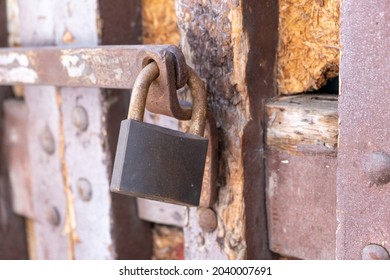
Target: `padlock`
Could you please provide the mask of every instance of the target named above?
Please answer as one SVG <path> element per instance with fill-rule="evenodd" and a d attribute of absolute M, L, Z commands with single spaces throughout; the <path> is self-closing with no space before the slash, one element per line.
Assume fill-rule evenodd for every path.
<path fill-rule="evenodd" d="M 111 184 L 111 191 L 122 194 L 187 206 L 198 206 L 199 204 L 208 143 L 207 139 L 203 137 L 206 118 L 207 98 L 203 82 L 192 69 L 188 66 L 189 76 L 188 84 L 193 98 L 192 116 L 190 123 L 189 133 L 173 130 L 142 122 L 145 108 L 147 93 L 150 85 L 159 75 L 157 64 L 153 62 L 145 66 L 137 78 L 133 88 L 129 109 L 128 119 L 121 122 L 118 144 L 116 153 Z"/>

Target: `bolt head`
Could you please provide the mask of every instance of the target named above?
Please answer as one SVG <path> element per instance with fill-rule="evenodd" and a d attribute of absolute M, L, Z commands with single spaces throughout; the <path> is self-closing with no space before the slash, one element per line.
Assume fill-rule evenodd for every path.
<path fill-rule="evenodd" d="M 390 256 L 388 251 L 383 247 L 379 245 L 375 244 L 368 244 L 362 251 L 362 259 L 365 260 L 390 260 Z"/>
<path fill-rule="evenodd" d="M 93 195 L 92 186 L 90 182 L 86 179 L 84 178 L 80 178 L 77 183 L 77 189 L 79 196 L 81 200 L 87 202 L 91 200 Z"/>
<path fill-rule="evenodd" d="M 369 178 L 371 182 L 377 185 L 384 185 L 390 183 L 390 156 L 382 152 L 374 152 L 367 155 L 364 160 L 363 167 L 365 174 Z"/>
<path fill-rule="evenodd" d="M 203 231 L 211 233 L 212 232 L 217 228 L 218 223 L 216 214 L 211 208 L 207 208 L 200 207 L 198 210 L 197 215 L 198 213 L 198 222 Z"/>
<path fill-rule="evenodd" d="M 39 141 L 42 148 L 46 153 L 50 155 L 54 154 L 55 150 L 55 142 L 54 137 L 48 125 L 46 125 L 41 132 L 39 136 Z"/>
<path fill-rule="evenodd" d="M 57 208 L 53 206 L 54 207 L 49 207 L 46 211 L 46 218 L 47 222 L 53 226 L 59 226 L 61 221 L 60 214 Z"/>
<path fill-rule="evenodd" d="M 81 106 L 76 106 L 72 111 L 72 121 L 73 125 L 79 129 L 79 131 L 86 131 L 88 127 L 89 123 L 88 114 L 85 108 Z"/>

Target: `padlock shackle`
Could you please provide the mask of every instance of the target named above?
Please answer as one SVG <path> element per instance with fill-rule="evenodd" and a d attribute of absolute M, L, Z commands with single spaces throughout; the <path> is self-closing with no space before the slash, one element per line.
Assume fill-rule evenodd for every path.
<path fill-rule="evenodd" d="M 197 74 L 191 67 L 187 66 L 189 75 L 187 83 L 191 91 L 193 102 L 192 112 L 189 130 L 188 132 L 195 135 L 203 136 L 205 127 L 207 108 L 207 94 L 204 83 Z M 149 88 L 153 81 L 157 79 L 159 75 L 159 70 L 156 62 L 151 62 L 145 66 L 137 77 L 134 84 L 132 92 L 128 114 L 128 118 L 139 121 L 143 121 L 147 96 Z"/>
<path fill-rule="evenodd" d="M 159 74 L 159 69 L 156 62 L 153 61 L 145 66 L 137 77 L 134 84 L 132 91 L 129 108 L 128 115 L 128 119 L 131 119 L 143 122 L 143 120 L 145 110 L 147 95 L 149 89 L 152 82 L 158 78 Z"/>

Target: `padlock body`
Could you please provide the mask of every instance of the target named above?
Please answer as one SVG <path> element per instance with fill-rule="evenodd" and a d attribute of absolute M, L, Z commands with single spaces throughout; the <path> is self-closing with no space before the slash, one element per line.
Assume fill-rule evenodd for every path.
<path fill-rule="evenodd" d="M 208 140 L 202 137 L 173 130 L 129 119 L 122 121 L 120 131 L 111 184 L 111 191 L 132 196 L 189 206 L 198 206 L 200 197 L 204 169 L 207 151 Z"/>

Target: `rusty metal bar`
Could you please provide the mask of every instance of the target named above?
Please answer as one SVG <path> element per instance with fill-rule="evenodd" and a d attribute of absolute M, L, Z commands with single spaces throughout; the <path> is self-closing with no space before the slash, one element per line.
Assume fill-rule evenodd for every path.
<path fill-rule="evenodd" d="M 132 88 L 138 74 L 145 65 L 153 59 L 157 64 L 161 74 L 152 85 L 148 96 L 147 107 L 150 111 L 182 119 L 191 119 L 191 109 L 183 109 L 180 105 L 177 97 L 176 90 L 184 85 L 187 80 L 187 67 L 181 51 L 177 47 L 166 45 L 155 45 L 151 46 L 133 45 L 131 46 L 117 46 L 86 48 L 60 48 L 56 47 L 34 48 L 16 48 L 0 49 L 0 84 L 5 85 L 27 84 L 34 85 L 48 85 L 82 87 L 93 87 L 127 89 Z"/>
<path fill-rule="evenodd" d="M 388 98 L 390 74 L 390 46 L 389 42 L 390 30 L 389 2 L 385 0 L 363 1 L 343 0 L 341 4 L 341 37 L 342 55 L 340 67 L 341 91 L 339 107 L 340 123 L 340 132 L 338 158 L 337 187 L 337 216 L 338 226 L 337 230 L 336 253 L 338 259 L 389 259 L 390 243 L 390 225 L 389 221 L 390 205 L 390 140 L 390 98 Z"/>

